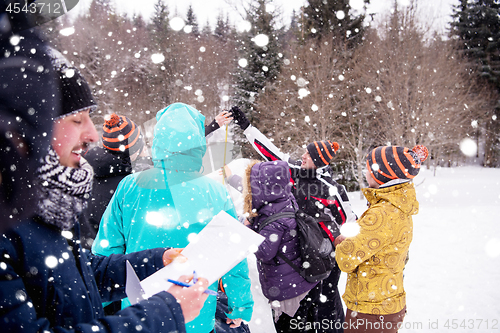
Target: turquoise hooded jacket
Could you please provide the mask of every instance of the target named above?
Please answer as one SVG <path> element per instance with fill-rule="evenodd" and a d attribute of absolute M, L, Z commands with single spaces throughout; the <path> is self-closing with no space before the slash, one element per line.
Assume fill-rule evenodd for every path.
<path fill-rule="evenodd" d="M 204 123 L 205 117 L 197 110 L 185 104 L 175 103 L 157 113 L 152 153 L 154 168 L 127 176 L 121 181 L 103 215 L 97 235 L 92 247 L 92 253 L 105 256 L 115 253 L 128 253 L 160 247 L 184 248 L 189 242 L 190 235 L 199 233 L 212 218 L 222 210 L 236 218 L 236 211 L 227 190 L 222 184 L 201 175 L 202 159 L 206 151 Z M 246 321 L 251 319 L 254 303 L 251 293 L 246 258 L 221 278 L 229 301 L 229 318 L 233 319 L 240 318 Z M 187 332 L 206 333 L 213 331 L 215 320 L 216 296 L 209 296 L 198 317 L 186 325 Z M 209 289 L 218 290 L 215 282 Z"/>

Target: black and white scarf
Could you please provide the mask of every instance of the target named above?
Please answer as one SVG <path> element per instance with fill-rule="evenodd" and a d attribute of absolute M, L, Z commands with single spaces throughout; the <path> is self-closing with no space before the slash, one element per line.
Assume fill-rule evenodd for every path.
<path fill-rule="evenodd" d="M 41 165 L 37 171 L 37 176 L 40 183 L 39 190 L 39 200 L 37 210 L 37 214 L 41 216 L 46 223 L 55 225 L 62 230 L 70 230 L 77 222 L 78 216 L 86 206 L 91 193 L 93 176 L 93 170 L 89 163 L 82 158 L 80 164 L 80 168 L 72 168 L 61 165 L 57 154 L 51 146 L 47 155 L 41 159 Z"/>

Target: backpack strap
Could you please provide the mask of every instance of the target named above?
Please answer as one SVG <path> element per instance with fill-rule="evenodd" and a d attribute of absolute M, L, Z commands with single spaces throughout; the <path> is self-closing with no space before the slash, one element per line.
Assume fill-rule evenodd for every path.
<path fill-rule="evenodd" d="M 276 255 L 276 256 L 282 259 L 298 273 L 303 277 L 305 278 L 303 274 L 302 270 L 289 259 L 279 250 L 278 251 Z"/>
<path fill-rule="evenodd" d="M 291 218 L 295 218 L 295 213 L 293 212 L 281 212 L 272 215 L 262 221 L 259 226 L 258 230 L 259 234 L 261 230 L 268 225 L 273 222 L 281 218 L 287 217 Z"/>

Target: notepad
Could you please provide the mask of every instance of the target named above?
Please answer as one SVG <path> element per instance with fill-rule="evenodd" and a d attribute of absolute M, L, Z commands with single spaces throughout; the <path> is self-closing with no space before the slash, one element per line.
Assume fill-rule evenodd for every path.
<path fill-rule="evenodd" d="M 253 231 L 225 212 L 221 210 L 199 233 L 193 237 L 182 253 L 188 260 L 183 263 L 175 261 L 138 283 L 139 280 L 128 263 L 126 292 L 132 304 L 169 288 L 172 284 L 166 280 L 170 279 L 176 280 L 182 275 L 191 275 L 195 270 L 199 277 L 206 278 L 211 285 L 249 255 L 257 251 L 259 245 L 264 241 L 264 237 Z"/>

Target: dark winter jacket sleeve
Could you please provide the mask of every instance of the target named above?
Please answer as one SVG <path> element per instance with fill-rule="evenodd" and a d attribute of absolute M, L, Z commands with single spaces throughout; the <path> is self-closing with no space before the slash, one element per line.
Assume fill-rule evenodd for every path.
<path fill-rule="evenodd" d="M 160 250 L 145 251 L 136 256 L 117 256 L 113 258 L 95 258 L 89 262 L 85 253 L 78 247 L 62 236 L 60 230 L 45 224 L 32 221 L 23 223 L 14 229 L 0 236 L 0 319 L 2 332 L 139 332 L 147 333 L 170 332 L 186 332 L 181 308 L 173 296 L 166 292 L 162 292 L 123 310 L 112 316 L 105 316 L 93 272 L 97 272 L 100 285 L 108 285 L 112 279 L 123 282 L 125 278 L 123 261 L 128 258 L 136 268 L 139 275 L 144 276 L 160 265 L 156 257 Z M 149 269 L 147 263 L 142 264 L 141 260 L 148 259 L 153 267 Z"/>
<path fill-rule="evenodd" d="M 205 126 L 205 137 L 209 136 L 211 133 L 220 128 L 219 124 L 217 123 L 215 119 L 209 124 L 210 125 Z"/>
<path fill-rule="evenodd" d="M 162 258 L 165 248 L 156 248 L 158 249 L 147 250 L 124 255 L 125 254 L 113 254 L 109 256 L 105 256 L 89 255 L 89 259 L 95 278 L 98 287 L 103 301 L 115 301 L 126 297 L 125 289 L 126 275 L 126 260 L 130 262 L 140 280 L 142 280 L 164 267 Z"/>
<path fill-rule="evenodd" d="M 76 325 L 74 332 L 140 332 L 154 333 L 159 332 L 171 333 L 172 332 L 186 332 L 183 314 L 179 304 L 175 298 L 169 293 L 164 291 L 134 305 L 126 308 L 118 312 L 112 316 L 106 316 L 95 320 L 90 323 Z M 61 330 L 57 332 L 67 332 Z"/>

